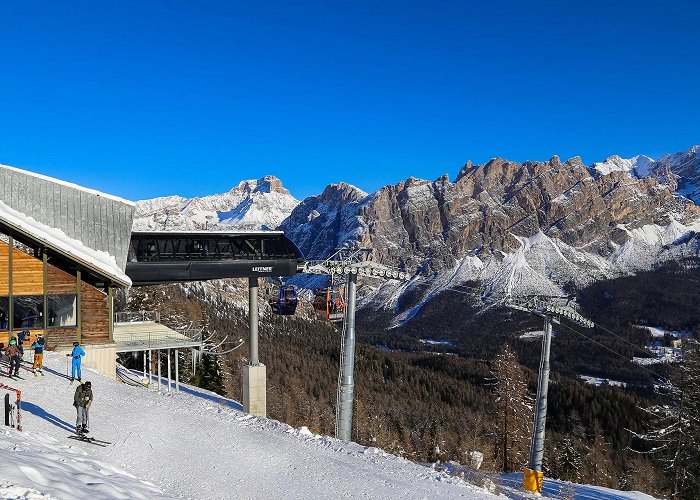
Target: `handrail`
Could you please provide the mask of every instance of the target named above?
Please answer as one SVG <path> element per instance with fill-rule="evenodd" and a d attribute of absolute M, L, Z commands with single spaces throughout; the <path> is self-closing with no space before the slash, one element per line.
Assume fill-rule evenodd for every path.
<path fill-rule="evenodd" d="M 159 311 L 149 311 L 144 310 L 140 311 L 130 311 L 114 312 L 114 323 L 151 322 L 160 323 L 160 315 Z"/>

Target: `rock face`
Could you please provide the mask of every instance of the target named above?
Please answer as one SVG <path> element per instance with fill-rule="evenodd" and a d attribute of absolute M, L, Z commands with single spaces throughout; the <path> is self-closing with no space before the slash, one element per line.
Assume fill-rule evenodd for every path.
<path fill-rule="evenodd" d="M 622 171 L 634 178 L 642 178 L 651 176 L 661 183 L 668 186 L 681 195 L 693 200 L 696 204 L 700 204 L 700 146 L 696 145 L 685 151 L 673 154 L 667 154 L 656 160 L 643 155 L 636 156 L 630 159 L 623 159 L 618 156 L 611 156 L 603 162 L 596 163 L 592 166 L 597 172 L 604 175 L 616 171 Z"/>
<path fill-rule="evenodd" d="M 673 183 L 659 173 L 665 157 L 649 164 L 649 176 L 640 179 L 634 168 L 646 163 L 639 156 L 630 168 L 611 169 L 607 175 L 602 175 L 599 168 L 585 166 L 577 156 L 562 163 L 556 156 L 547 161 L 518 163 L 496 158 L 483 165 L 466 164 L 452 183 L 445 175 L 434 181 L 411 178 L 392 186 L 387 186 L 368 196 L 347 185 L 329 186 L 322 195 L 304 200 L 280 227 L 297 243 L 308 258 L 325 258 L 338 246 L 358 244 L 373 248 L 374 260 L 420 274 L 409 286 L 387 283 L 373 293 L 373 297 L 390 307 L 398 308 L 402 296 L 421 284 L 426 300 L 439 289 L 452 287 L 471 280 L 479 280 L 487 293 L 562 293 L 562 287 L 569 283 L 584 284 L 593 280 L 650 268 L 660 261 L 700 255 L 700 212 L 695 203 L 677 194 Z M 687 153 L 670 156 L 672 178 L 680 189 L 693 183 L 684 176 L 699 171 L 690 167 Z M 411 312 L 395 310 L 409 317 Z"/>
<path fill-rule="evenodd" d="M 282 185 L 281 181 L 273 176 L 265 176 L 258 180 L 241 181 L 238 185 L 226 193 L 195 198 L 186 198 L 175 196 L 156 198 L 137 202 L 134 224 L 134 230 L 185 230 L 208 229 L 250 229 L 275 228 L 289 215 L 299 202 Z"/>

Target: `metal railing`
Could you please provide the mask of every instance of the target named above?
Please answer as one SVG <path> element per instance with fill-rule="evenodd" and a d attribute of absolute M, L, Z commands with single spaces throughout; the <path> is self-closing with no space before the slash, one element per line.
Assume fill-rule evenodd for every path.
<path fill-rule="evenodd" d="M 160 315 L 159 311 L 125 311 L 123 312 L 118 312 L 114 313 L 114 323 L 126 323 L 143 322 L 160 323 Z"/>
<path fill-rule="evenodd" d="M 115 340 L 117 343 L 117 351 L 122 352 L 185 347 L 197 347 L 202 345 L 202 329 L 188 329 L 186 330 L 176 331 L 172 330 L 168 331 L 138 332 L 121 332 L 115 335 Z"/>

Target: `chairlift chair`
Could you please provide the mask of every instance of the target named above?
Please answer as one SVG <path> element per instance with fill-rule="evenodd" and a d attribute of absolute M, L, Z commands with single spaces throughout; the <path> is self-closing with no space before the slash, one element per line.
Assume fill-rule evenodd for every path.
<path fill-rule="evenodd" d="M 324 321 L 335 322 L 343 321 L 345 310 L 345 302 L 340 291 L 336 288 L 327 288 L 323 289 L 317 289 L 314 296 L 313 305 L 317 318 Z"/>

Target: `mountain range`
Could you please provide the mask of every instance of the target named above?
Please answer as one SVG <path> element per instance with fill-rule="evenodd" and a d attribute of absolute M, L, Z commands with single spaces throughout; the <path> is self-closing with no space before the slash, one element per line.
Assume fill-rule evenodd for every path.
<path fill-rule="evenodd" d="M 498 294 L 561 294 L 569 285 L 580 286 L 599 280 L 651 269 L 664 261 L 700 258 L 700 146 L 694 146 L 685 151 L 653 159 L 642 154 L 626 160 L 616 155 L 587 167 L 578 156 L 562 162 L 556 155 L 546 161 L 513 162 L 497 157 L 480 166 L 467 162 L 452 182 L 446 174 L 433 181 L 412 177 L 369 194 L 347 183 L 328 185 L 322 193 L 299 202 L 272 176 L 241 182 L 228 193 L 189 199 L 175 196 L 138 201 L 134 229 L 228 229 L 281 228 L 299 247 L 307 259 L 322 259 L 341 246 L 360 246 L 372 248 L 372 259 L 408 271 L 415 276 L 409 283 L 386 282 L 365 294 L 364 303 L 391 310 L 400 322 L 409 319 L 437 292 L 476 281 L 483 296 Z"/>

